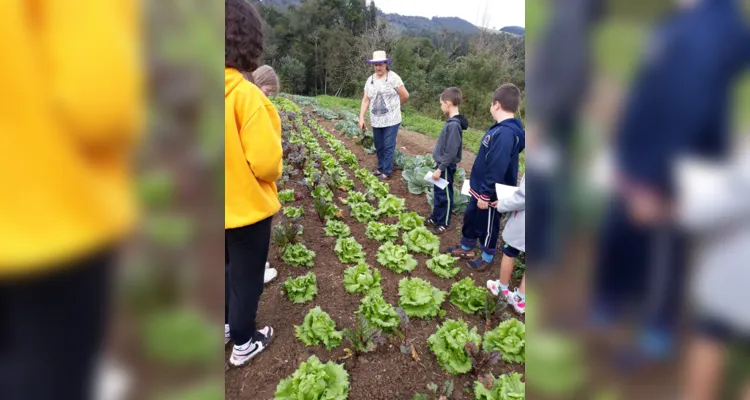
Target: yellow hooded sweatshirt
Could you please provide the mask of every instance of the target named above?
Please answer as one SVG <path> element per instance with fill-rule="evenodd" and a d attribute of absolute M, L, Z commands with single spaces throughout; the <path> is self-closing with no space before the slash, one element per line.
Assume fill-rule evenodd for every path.
<path fill-rule="evenodd" d="M 0 183 L 4 189 L 0 197 L 0 278 L 45 271 L 115 243 L 133 227 L 137 213 L 131 187 L 131 160 L 143 119 L 141 45 L 138 1 L 128 0 L 107 1 L 87 0 L 64 1 L 22 0 L 0 0 L 0 52 L 3 56 L 0 66 Z"/>
<path fill-rule="evenodd" d="M 260 89 L 245 79 L 240 72 L 232 68 L 225 68 L 225 229 L 248 226 L 274 215 L 280 208 L 275 181 L 281 177 L 282 167 L 281 123 L 277 111 Z"/>

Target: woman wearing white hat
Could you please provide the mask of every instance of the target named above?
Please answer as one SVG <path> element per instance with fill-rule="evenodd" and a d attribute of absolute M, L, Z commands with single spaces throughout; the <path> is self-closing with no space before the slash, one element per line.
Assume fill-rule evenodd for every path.
<path fill-rule="evenodd" d="M 386 57 L 386 51 L 374 51 L 372 59 L 366 61 L 374 66 L 374 74 L 366 80 L 359 118 L 359 127 L 364 130 L 366 126 L 364 116 L 368 107 L 370 112 L 370 122 L 373 129 L 374 142 L 378 161 L 378 165 L 373 174 L 383 179 L 389 179 L 392 173 L 398 129 L 402 121 L 401 110 L 401 105 L 408 99 L 409 95 L 400 77 L 394 72 L 390 70 L 389 66 L 391 59 Z"/>

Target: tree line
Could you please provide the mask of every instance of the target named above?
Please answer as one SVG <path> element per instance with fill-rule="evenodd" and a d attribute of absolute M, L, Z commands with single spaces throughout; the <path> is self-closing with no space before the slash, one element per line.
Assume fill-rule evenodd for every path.
<path fill-rule="evenodd" d="M 385 50 L 393 61 L 391 69 L 400 75 L 410 93 L 408 107 L 439 119 L 441 114 L 437 100 L 444 88 L 455 85 L 463 91 L 465 101 L 460 110 L 468 118 L 472 127 L 485 130 L 492 122 L 488 113 L 493 90 L 502 83 L 512 82 L 524 90 L 525 43 L 523 37 L 485 30 L 472 35 L 446 31 L 398 31 L 379 17 L 375 2 L 367 4 L 366 0 L 307 0 L 298 5 L 289 5 L 285 11 L 259 1 L 254 1 L 265 21 L 266 47 L 264 62 L 274 67 L 280 76 L 283 91 L 295 94 L 315 96 L 323 94 L 356 98 L 361 97 L 366 79 L 373 73 L 371 66 L 365 62 L 375 50 Z"/>

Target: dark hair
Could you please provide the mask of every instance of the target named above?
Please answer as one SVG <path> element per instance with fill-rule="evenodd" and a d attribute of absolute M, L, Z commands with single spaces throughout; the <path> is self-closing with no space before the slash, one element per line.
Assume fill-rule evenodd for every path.
<path fill-rule="evenodd" d="M 264 48 L 263 43 L 262 20 L 256 9 L 246 0 L 225 0 L 225 67 L 235 68 L 240 71 L 252 73 L 259 65 Z"/>
<path fill-rule="evenodd" d="M 459 88 L 455 87 L 449 87 L 444 90 L 440 96 L 440 100 L 448 102 L 455 106 L 459 106 L 462 101 L 462 94 Z"/>
<path fill-rule="evenodd" d="M 504 111 L 516 113 L 519 108 L 521 100 L 521 92 L 518 87 L 511 83 L 506 83 L 497 88 L 493 94 L 493 103 L 500 103 L 501 107 Z"/>

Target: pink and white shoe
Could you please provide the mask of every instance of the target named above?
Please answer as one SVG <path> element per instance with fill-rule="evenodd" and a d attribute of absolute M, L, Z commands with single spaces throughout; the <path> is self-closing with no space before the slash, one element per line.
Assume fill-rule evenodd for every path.
<path fill-rule="evenodd" d="M 508 303 L 515 309 L 517 313 L 521 314 L 525 314 L 525 299 L 523 299 L 517 294 L 519 293 L 512 293 L 510 297 L 508 297 Z"/>
<path fill-rule="evenodd" d="M 500 280 L 488 280 L 486 285 L 493 295 L 498 296 L 502 290 L 502 293 L 504 298 L 508 299 L 512 292 L 510 292 L 509 287 L 505 287 L 507 288 L 501 290 Z"/>

